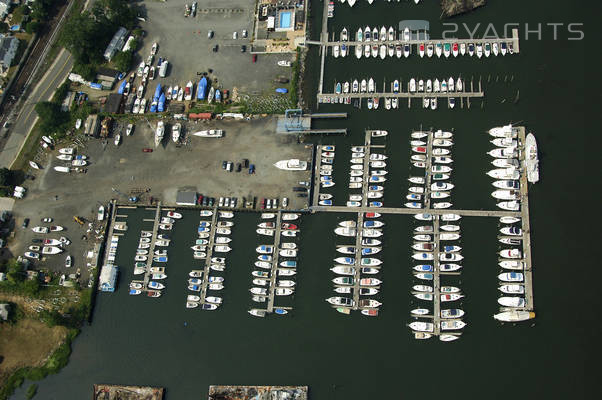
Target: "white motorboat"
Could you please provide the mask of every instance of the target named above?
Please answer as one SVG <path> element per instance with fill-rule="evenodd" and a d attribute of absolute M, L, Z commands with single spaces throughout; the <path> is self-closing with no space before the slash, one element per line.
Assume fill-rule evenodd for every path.
<path fill-rule="evenodd" d="M 307 169 L 307 163 L 306 161 L 302 161 L 298 159 L 291 159 L 287 160 L 283 160 L 279 161 L 274 164 L 277 168 L 285 170 L 302 171 Z"/>
<path fill-rule="evenodd" d="M 520 178 L 520 172 L 516 169 L 511 167 L 509 168 L 500 168 L 491 170 L 487 172 L 487 175 L 497 180 L 515 180 Z"/>
<path fill-rule="evenodd" d="M 461 309 L 444 309 L 440 312 L 442 318 L 447 319 L 453 319 L 460 318 L 465 315 L 465 312 Z"/>
<path fill-rule="evenodd" d="M 501 189 L 510 190 L 519 190 L 520 188 L 520 182 L 516 180 L 499 180 L 493 182 L 492 185 L 497 188 Z"/>
<path fill-rule="evenodd" d="M 512 190 L 507 190 L 499 189 L 491 193 L 492 197 L 503 200 L 519 200 L 521 196 L 520 191 Z"/>
<path fill-rule="evenodd" d="M 533 312 L 517 310 L 512 311 L 507 311 L 496 314 L 493 316 L 496 320 L 504 322 L 519 322 L 524 321 L 535 318 L 535 313 Z"/>
<path fill-rule="evenodd" d="M 518 168 L 520 165 L 519 161 L 515 158 L 497 158 L 491 161 L 492 165 L 493 165 L 499 168 L 507 168 L 509 167 Z"/>
<path fill-rule="evenodd" d="M 502 217 L 500 217 L 500 223 L 507 224 L 512 224 L 520 221 L 521 220 L 520 217 L 504 216 Z"/>
<path fill-rule="evenodd" d="M 157 148 L 161 142 L 163 138 L 164 134 L 165 127 L 163 121 L 159 121 L 157 124 L 157 127 L 155 133 L 155 145 Z"/>
<path fill-rule="evenodd" d="M 445 321 L 441 321 L 441 330 L 454 330 L 461 329 L 467 325 L 466 323 L 460 320 L 443 320 Z"/>
<path fill-rule="evenodd" d="M 524 298 L 522 297 L 514 297 L 505 296 L 498 298 L 498 303 L 503 306 L 508 307 L 512 307 L 521 308 L 525 306 L 526 302 Z"/>
<path fill-rule="evenodd" d="M 513 211 L 518 211 L 520 208 L 520 202 L 516 201 L 503 201 L 503 202 L 496 203 L 498 207 L 504 210 Z"/>
<path fill-rule="evenodd" d="M 434 330 L 434 324 L 429 322 L 416 321 L 414 322 L 413 322 L 408 325 L 413 331 L 422 332 L 433 332 Z"/>
<path fill-rule="evenodd" d="M 498 279 L 501 281 L 506 282 L 523 282 L 524 278 L 524 277 L 523 273 L 517 272 L 505 272 L 498 275 Z"/>
<path fill-rule="evenodd" d="M 523 285 L 519 284 L 506 284 L 502 285 L 498 288 L 502 293 L 509 294 L 523 294 L 525 293 L 525 289 Z"/>
<path fill-rule="evenodd" d="M 495 158 L 515 158 L 519 155 L 518 154 L 515 148 L 509 147 L 504 147 L 500 148 L 498 147 L 488 152 L 489 155 Z"/>
<path fill-rule="evenodd" d="M 538 182 L 539 178 L 539 167 L 538 152 L 537 143 L 535 137 L 532 133 L 528 133 L 526 137 L 525 148 L 526 153 L 525 156 L 525 161 L 527 174 L 527 178 L 529 182 L 534 183 Z"/>
<path fill-rule="evenodd" d="M 499 252 L 499 254 L 502 258 L 511 259 L 518 259 L 522 258 L 522 254 L 520 250 L 516 249 L 504 249 Z"/>

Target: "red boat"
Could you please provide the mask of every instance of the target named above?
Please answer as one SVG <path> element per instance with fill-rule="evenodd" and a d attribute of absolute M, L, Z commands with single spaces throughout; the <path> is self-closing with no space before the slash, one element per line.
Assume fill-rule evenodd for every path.
<path fill-rule="evenodd" d="M 368 316 L 378 316 L 378 309 L 365 309 L 361 311 L 362 314 Z"/>
<path fill-rule="evenodd" d="M 153 152 L 153 149 L 151 148 L 145 148 L 141 151 L 148 153 Z"/>
<path fill-rule="evenodd" d="M 427 150 L 426 147 L 418 146 L 414 147 L 413 146 L 412 150 L 418 153 L 426 153 Z"/>
<path fill-rule="evenodd" d="M 159 291 L 155 291 L 151 290 L 147 292 L 147 296 L 150 297 L 159 297 L 161 296 L 161 292 Z"/>
<path fill-rule="evenodd" d="M 367 212 L 366 214 L 365 212 L 365 217 L 368 218 L 376 218 L 380 217 L 380 215 L 379 213 L 371 212 Z"/>
<path fill-rule="evenodd" d="M 282 225 L 282 229 L 294 230 L 298 229 L 297 225 L 288 223 L 283 223 Z"/>

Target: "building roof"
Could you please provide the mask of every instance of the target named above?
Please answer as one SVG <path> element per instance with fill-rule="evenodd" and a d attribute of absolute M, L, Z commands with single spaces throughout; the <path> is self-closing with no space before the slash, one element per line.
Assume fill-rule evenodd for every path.
<path fill-rule="evenodd" d="M 119 77 L 120 72 L 110 68 L 104 67 L 98 67 L 97 70 L 97 76 L 101 76 L 109 78 L 113 78 L 115 79 Z"/>
<path fill-rule="evenodd" d="M 196 205 L 197 196 L 196 192 L 192 192 L 180 191 L 177 193 L 176 200 L 176 204 L 181 205 Z"/>
<path fill-rule="evenodd" d="M 104 112 L 111 113 L 118 113 L 123 97 L 123 95 L 116 93 L 111 93 L 108 97 L 106 102 L 104 106 Z"/>
<path fill-rule="evenodd" d="M 113 265 L 106 265 L 102 267 L 99 278 L 99 289 L 103 291 L 108 291 L 112 292 L 115 290 L 115 286 L 117 275 L 117 267 Z"/>
<path fill-rule="evenodd" d="M 125 43 L 125 39 L 128 32 L 126 28 L 120 27 L 114 35 L 106 49 L 104 55 L 106 59 L 110 60 L 117 51 L 122 49 Z"/>
<path fill-rule="evenodd" d="M 18 38 L 11 36 L 2 36 L 0 39 L 0 60 L 4 65 L 8 67 L 11 63 L 15 55 L 15 51 L 11 52 L 10 50 L 12 46 L 18 47 Z"/>

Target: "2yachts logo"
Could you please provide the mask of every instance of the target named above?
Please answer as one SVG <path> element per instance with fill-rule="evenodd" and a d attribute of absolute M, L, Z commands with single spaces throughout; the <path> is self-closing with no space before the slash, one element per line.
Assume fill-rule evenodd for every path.
<path fill-rule="evenodd" d="M 446 40 L 457 39 L 460 37 L 465 38 L 467 35 L 469 39 L 481 38 L 484 39 L 499 39 L 512 37 L 512 29 L 519 29 L 524 25 L 517 23 L 505 23 L 502 30 L 497 30 L 493 23 L 485 24 L 478 23 L 472 27 L 465 23 L 460 24 L 452 23 L 443 23 L 443 28 L 442 38 Z M 525 23 L 523 32 L 524 36 L 524 40 L 541 40 L 545 37 L 550 37 L 554 40 L 560 40 L 564 39 L 574 41 L 583 40 L 585 35 L 583 29 L 583 23 L 539 23 L 533 24 Z"/>

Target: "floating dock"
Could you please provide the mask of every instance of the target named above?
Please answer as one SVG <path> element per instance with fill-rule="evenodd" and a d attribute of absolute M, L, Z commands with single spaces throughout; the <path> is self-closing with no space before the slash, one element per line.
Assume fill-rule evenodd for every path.
<path fill-rule="evenodd" d="M 519 211 L 489 210 L 473 210 L 451 209 L 440 209 L 422 208 L 418 209 L 402 208 L 380 207 L 381 208 L 367 207 L 328 206 L 311 206 L 310 209 L 311 213 L 320 212 L 348 213 L 363 212 L 377 212 L 384 215 L 389 214 L 397 214 L 412 215 L 424 213 L 429 213 L 433 215 L 452 214 L 457 214 L 462 216 L 477 217 L 494 217 L 498 218 L 504 216 L 516 216 L 520 217 L 523 214 Z"/>
<path fill-rule="evenodd" d="M 211 259 L 213 255 L 213 251 L 215 242 L 216 228 L 217 230 L 216 223 L 217 225 L 218 212 L 217 208 L 214 208 L 211 220 L 209 242 L 207 246 L 206 257 L 205 262 L 205 266 L 202 278 L 201 289 L 199 295 L 200 299 L 199 304 L 203 304 L 207 303 L 206 301 L 207 293 L 209 282 Z"/>
<path fill-rule="evenodd" d="M 122 400 L 162 400 L 164 396 L 164 388 L 119 385 L 99 384 L 93 384 L 93 400 L 115 400 L 117 399 Z"/>
<path fill-rule="evenodd" d="M 143 290 L 148 291 L 148 285 L 150 278 L 152 274 L 150 271 L 152 265 L 159 227 L 160 222 L 161 218 L 160 214 L 161 212 L 161 203 L 160 201 L 156 207 L 151 240 L 150 245 L 148 256 L 146 263 L 146 271 L 144 275 L 143 286 Z"/>
<path fill-rule="evenodd" d="M 272 259 L 272 264 L 270 274 L 270 286 L 268 292 L 267 307 L 266 311 L 269 313 L 272 313 L 274 309 L 275 292 L 276 288 L 277 271 L 279 264 L 279 251 L 281 235 L 282 221 L 282 214 L 279 210 L 276 215 L 276 220 L 274 232 L 274 239 Z"/>
<path fill-rule="evenodd" d="M 208 400 L 284 400 L 308 400 L 308 386 L 240 386 L 230 385 L 226 386 L 218 385 L 212 385 L 209 387 Z"/>

